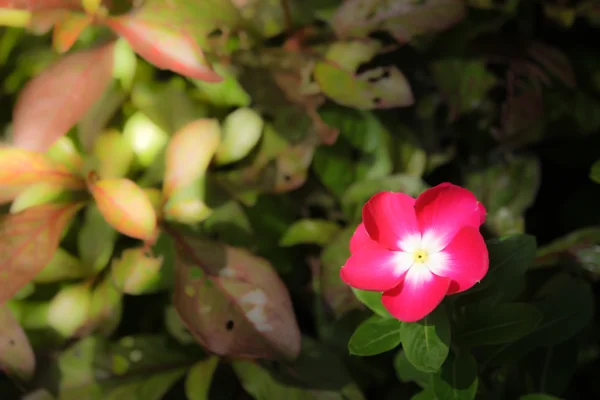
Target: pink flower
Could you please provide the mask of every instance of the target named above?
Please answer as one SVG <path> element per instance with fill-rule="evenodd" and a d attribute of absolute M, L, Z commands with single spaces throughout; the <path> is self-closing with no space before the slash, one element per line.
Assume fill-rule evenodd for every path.
<path fill-rule="evenodd" d="M 462 292 L 470 288 L 484 277 L 488 270 L 489 259 L 487 248 L 478 227 L 485 221 L 486 210 L 469 190 L 448 183 L 444 183 L 425 191 L 416 199 L 402 193 L 382 192 L 375 195 L 365 204 L 362 213 L 363 222 L 357 228 L 350 242 L 350 257 L 340 271 L 342 281 L 357 289 L 383 292 L 382 301 L 386 309 L 395 317 L 402 321 L 411 322 L 424 318 L 438 306 L 446 295 Z"/>

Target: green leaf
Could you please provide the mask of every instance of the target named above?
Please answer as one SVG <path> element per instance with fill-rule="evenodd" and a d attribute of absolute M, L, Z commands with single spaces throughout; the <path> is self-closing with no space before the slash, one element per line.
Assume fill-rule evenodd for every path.
<path fill-rule="evenodd" d="M 371 112 L 352 110 L 338 106 L 332 105 L 319 108 L 319 113 L 325 123 L 331 127 L 339 129 L 340 135 L 333 146 L 320 146 L 316 150 L 312 167 L 323 184 L 337 196 L 343 198 L 344 192 L 348 186 L 358 179 L 375 179 L 384 177 L 393 171 L 393 163 L 391 157 L 391 134 Z M 357 157 L 351 157 L 352 153 L 358 153 Z"/>
<path fill-rule="evenodd" d="M 427 373 L 415 368 L 408 360 L 404 351 L 400 350 L 396 355 L 394 359 L 394 368 L 397 376 L 400 381 L 404 383 L 410 382 L 414 382 L 423 388 L 430 386 L 431 379 L 432 375 L 431 373 Z"/>
<path fill-rule="evenodd" d="M 453 118 L 476 109 L 480 106 L 488 92 L 496 83 L 496 79 L 492 73 L 487 70 L 485 65 L 482 61 L 476 60 L 452 59 L 445 59 L 434 63 L 431 67 L 435 82 L 436 82 L 445 99 L 449 104 Z"/>
<path fill-rule="evenodd" d="M 432 377 L 432 389 L 438 400 L 474 400 L 476 395 L 478 384 L 477 366 L 475 358 L 470 353 L 461 353 L 458 357 L 453 354 L 450 354 L 439 372 Z"/>
<path fill-rule="evenodd" d="M 360 303 L 357 299 L 348 285 L 340 279 L 340 268 L 350 256 L 349 246 L 349 242 L 357 226 L 350 226 L 337 235 L 323 250 L 320 257 L 321 265 L 319 280 L 314 281 L 319 285 L 317 292 L 321 294 L 327 304 L 336 316 L 340 316 L 353 309 L 360 308 Z"/>
<path fill-rule="evenodd" d="M 393 318 L 389 312 L 383 305 L 381 300 L 382 298 L 382 293 L 380 292 L 367 291 L 351 288 L 352 291 L 357 299 L 375 313 L 381 317 L 386 318 Z"/>
<path fill-rule="evenodd" d="M 96 205 L 89 205 L 85 211 L 84 222 L 79 232 L 77 244 L 80 257 L 83 264 L 90 267 L 94 271 L 100 271 L 106 267 L 110 261 L 118 234 L 106 221 L 98 209 Z"/>
<path fill-rule="evenodd" d="M 0 368 L 10 376 L 23 381 L 27 381 L 32 378 L 35 370 L 36 362 L 33 350 L 27 336 L 7 305 L 2 305 L 0 308 Z"/>
<path fill-rule="evenodd" d="M 507 304 L 500 304 L 491 308 L 481 308 L 467 314 L 460 336 L 461 341 L 469 346 L 473 346 L 508 343 L 516 340 L 534 331 L 537 327 L 542 319 L 542 315 L 538 309 L 534 305 L 523 303 L 511 303 Z"/>
<path fill-rule="evenodd" d="M 218 64 L 213 64 L 213 69 L 224 79 L 220 82 L 205 82 L 201 80 L 191 79 L 192 83 L 198 88 L 199 96 L 202 100 L 206 101 L 214 105 L 224 107 L 245 107 L 250 105 L 251 101 L 251 97 L 237 81 L 233 68 Z"/>
<path fill-rule="evenodd" d="M 200 361 L 193 366 L 188 373 L 185 383 L 185 387 L 186 395 L 188 400 L 207 400 L 213 376 L 219 362 L 219 358 L 215 356 L 212 356 L 204 360 Z"/>
<path fill-rule="evenodd" d="M 594 298 L 589 284 L 582 280 L 561 274 L 556 276 L 551 285 L 545 287 L 541 292 L 545 292 L 544 298 L 535 303 L 544 317 L 535 331 L 516 341 L 487 349 L 484 363 L 494 363 L 494 365 L 511 360 L 518 360 L 534 349 L 545 346 L 552 346 L 568 340 L 584 329 L 589 323 L 593 315 L 594 305 Z"/>
<path fill-rule="evenodd" d="M 578 337 L 576 336 L 566 341 L 550 347 L 539 349 L 533 352 L 527 360 L 528 367 L 527 369 L 528 373 L 535 382 L 535 387 L 541 392 L 558 396 L 563 394 L 567 389 L 578 368 L 578 357 L 580 349 Z"/>
<path fill-rule="evenodd" d="M 519 400 L 563 400 L 557 397 L 541 393 L 537 393 L 535 394 L 531 394 L 525 395 L 520 397 Z"/>
<path fill-rule="evenodd" d="M 315 244 L 323 246 L 324 245 L 331 241 L 334 236 L 339 233 L 340 229 L 339 225 L 335 222 L 322 219 L 303 219 L 296 222 L 289 227 L 279 242 L 280 246 L 288 247 L 300 244 Z"/>
<path fill-rule="evenodd" d="M 538 159 L 534 157 L 517 157 L 506 163 L 494 164 L 483 170 L 469 173 L 466 178 L 465 186 L 472 191 L 476 196 L 486 207 L 488 213 L 485 225 L 499 235 L 524 232 L 524 223 L 523 214 L 533 203 L 537 195 L 541 180 L 541 167 Z"/>
<path fill-rule="evenodd" d="M 438 400 L 436 396 L 431 388 L 426 388 L 411 397 L 411 400 Z"/>
<path fill-rule="evenodd" d="M 235 361 L 232 365 L 234 370 L 246 392 L 257 400 L 285 399 L 294 400 L 307 400 L 320 399 L 343 400 L 347 399 L 358 400 L 365 400 L 355 384 L 349 383 L 337 391 L 321 390 L 308 387 L 303 388 L 285 384 L 276 380 L 270 375 L 268 371 L 254 363 L 245 361 Z"/>
<path fill-rule="evenodd" d="M 440 306 L 429 315 L 420 321 L 409 323 L 403 323 L 401 330 L 401 339 L 407 359 L 418 369 L 424 372 L 437 372 L 440 368 L 448 356 L 451 337 L 451 332 L 450 323 L 446 312 L 444 306 Z"/>
<path fill-rule="evenodd" d="M 525 273 L 531 266 L 536 256 L 536 240 L 534 236 L 528 235 L 510 235 L 485 242 L 488 248 L 490 263 L 488 272 L 481 282 L 470 291 L 463 294 L 465 300 L 482 302 L 491 307 L 501 301 L 510 301 L 516 298 L 525 287 Z"/>
<path fill-rule="evenodd" d="M 358 180 L 348 186 L 346 190 L 341 197 L 342 206 L 346 215 L 356 220 L 360 220 L 361 216 L 362 206 L 375 194 L 382 191 L 392 191 L 405 193 L 415 197 L 427 189 L 427 185 L 421 178 L 406 174 L 395 174 L 378 178 L 370 179 Z"/>
<path fill-rule="evenodd" d="M 376 315 L 371 317 L 359 325 L 350 339 L 348 346 L 350 354 L 362 356 L 370 356 L 379 354 L 393 349 L 399 345 L 401 341 L 400 330 L 401 332 L 402 322 L 392 318 L 384 318 Z"/>
<path fill-rule="evenodd" d="M 600 160 L 597 160 L 592 166 L 590 172 L 590 179 L 597 183 L 600 183 Z"/>
<path fill-rule="evenodd" d="M 60 374 L 60 381 L 58 391 L 60 399 L 70 400 L 87 399 L 93 400 L 108 399 L 139 399 L 160 400 L 173 384 L 182 377 L 198 356 L 196 351 L 183 350 L 164 338 L 152 335 L 141 335 L 139 336 L 126 336 L 116 342 L 111 342 L 92 336 L 86 338 L 76 343 L 59 356 L 56 373 Z"/>

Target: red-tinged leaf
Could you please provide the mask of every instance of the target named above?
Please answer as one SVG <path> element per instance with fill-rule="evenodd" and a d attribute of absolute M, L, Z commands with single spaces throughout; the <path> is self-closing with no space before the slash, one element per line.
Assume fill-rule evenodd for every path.
<path fill-rule="evenodd" d="M 13 139 L 16 146 L 30 150 L 39 151 L 47 151 L 57 139 L 67 133 L 85 114 L 88 110 L 102 95 L 105 89 L 112 79 L 113 57 L 113 49 L 115 41 L 99 47 L 67 55 L 44 71 L 28 83 L 21 93 L 13 111 Z"/>
<path fill-rule="evenodd" d="M 10 197 L 9 193 L 13 193 L 18 192 L 28 185 L 42 182 L 66 188 L 74 189 L 86 187 L 84 181 L 79 177 L 75 175 L 63 165 L 55 162 L 41 153 L 34 152 L 21 149 L 20 148 L 0 148 L 0 192 L 2 192 L 0 198 L 6 196 Z"/>
<path fill-rule="evenodd" d="M 222 356 L 276 359 L 283 358 L 292 359 L 298 356 L 300 349 L 300 334 L 287 290 L 269 263 L 245 250 L 195 238 L 180 236 L 175 233 L 177 248 L 174 304 L 182 320 L 197 340 L 210 351 Z"/>
<path fill-rule="evenodd" d="M 466 10 L 465 0 L 425 0 L 421 1 L 407 0 L 386 1 L 382 0 L 348 0 L 338 8 L 332 20 L 333 27 L 339 37 L 366 37 L 372 32 L 379 30 L 386 30 L 400 42 L 408 42 L 415 36 L 442 31 L 457 23 L 465 16 Z"/>
<path fill-rule="evenodd" d="M 576 80 L 574 71 L 570 61 L 561 51 L 555 48 L 539 42 L 531 42 L 526 50 L 530 58 L 534 60 L 559 79 L 566 85 L 572 88 L 576 87 Z"/>
<path fill-rule="evenodd" d="M 163 193 L 167 198 L 179 189 L 187 187 L 204 174 L 209 164 L 216 152 L 221 140 L 221 129 L 219 123 L 216 119 L 200 119 L 189 123 L 184 126 L 174 134 L 167 147 L 165 157 L 165 172 L 163 188 Z"/>
<path fill-rule="evenodd" d="M 53 46 L 56 51 L 60 53 L 64 53 L 68 51 L 76 41 L 85 28 L 89 26 L 93 21 L 93 16 L 82 14 L 68 13 L 62 18 L 55 23 L 53 34 Z"/>
<path fill-rule="evenodd" d="M 0 304 L 9 299 L 36 276 L 51 260 L 59 244 L 62 233 L 70 220 L 81 207 L 82 203 L 70 204 L 49 204 L 33 207 L 19 213 L 0 217 Z"/>
<path fill-rule="evenodd" d="M 55 9 L 72 9 L 80 7 L 80 0 L 0 0 L 0 8 L 19 9 L 31 11 L 39 11 Z"/>
<path fill-rule="evenodd" d="M 6 305 L 0 306 L 0 368 L 9 375 L 17 377 L 24 381 L 29 380 L 33 375 L 36 363 L 34 353 L 27 337 L 19 323 Z"/>
<path fill-rule="evenodd" d="M 138 186 L 133 181 L 126 179 L 103 179 L 89 185 L 90 190 L 101 214 L 111 226 L 124 235 L 143 240 L 150 240 L 155 236 L 156 226 L 156 214 L 153 205 L 145 191 Z"/>
<path fill-rule="evenodd" d="M 107 19 L 105 23 L 117 33 L 128 41 L 135 52 L 158 68 L 167 69 L 188 77 L 211 82 L 218 82 L 222 79 L 210 66 L 204 55 L 200 43 L 204 43 L 209 33 L 218 28 L 227 28 L 236 24 L 239 17 L 237 10 L 228 2 L 217 0 L 191 1 L 187 0 L 148 0 L 139 8 L 126 15 Z"/>

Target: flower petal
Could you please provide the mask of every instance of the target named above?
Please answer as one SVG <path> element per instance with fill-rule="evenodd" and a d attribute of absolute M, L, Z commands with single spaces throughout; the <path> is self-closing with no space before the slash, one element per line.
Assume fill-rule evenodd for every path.
<path fill-rule="evenodd" d="M 424 236 L 429 235 L 436 237 L 436 241 L 439 245 L 437 249 L 430 249 L 437 251 L 442 250 L 453 238 L 460 229 L 466 226 L 471 226 L 477 228 L 485 221 L 485 208 L 479 203 L 474 195 L 467 189 L 448 183 L 443 183 L 425 191 L 418 197 L 415 203 L 416 214 L 420 229 Z"/>
<path fill-rule="evenodd" d="M 343 281 L 352 287 L 363 290 L 379 291 L 383 291 L 391 289 L 398 285 L 405 273 L 411 266 L 413 262 L 412 256 L 408 253 L 391 251 L 375 243 L 374 245 L 360 248 L 354 253 L 350 257 L 340 271 L 340 276 Z"/>
<path fill-rule="evenodd" d="M 366 247 L 379 246 L 377 242 L 373 241 L 367 232 L 364 223 L 359 224 L 350 240 L 349 245 L 350 251 L 353 255 L 359 248 Z"/>
<path fill-rule="evenodd" d="M 385 308 L 396 318 L 405 322 L 412 322 L 420 320 L 432 312 L 442 301 L 448 289 L 450 283 L 450 279 L 437 276 L 430 272 L 428 268 L 423 264 L 416 264 L 407 273 L 402 283 L 393 289 L 383 293 L 382 298 L 382 302 Z"/>
<path fill-rule="evenodd" d="M 442 257 L 431 257 L 428 267 L 434 274 L 451 279 L 452 281 L 448 294 L 458 293 L 467 290 L 484 277 L 488 270 L 489 262 L 488 250 L 481 234 L 476 228 L 470 227 L 464 227 L 459 231 L 451 242 L 442 252 L 436 253 Z"/>
<path fill-rule="evenodd" d="M 397 250 L 410 250 L 411 245 L 419 241 L 421 236 L 414 209 L 415 199 L 403 193 L 385 192 L 381 192 L 376 194 L 367 202 L 363 208 L 362 214 L 363 222 L 369 235 L 372 239 L 388 249 Z"/>

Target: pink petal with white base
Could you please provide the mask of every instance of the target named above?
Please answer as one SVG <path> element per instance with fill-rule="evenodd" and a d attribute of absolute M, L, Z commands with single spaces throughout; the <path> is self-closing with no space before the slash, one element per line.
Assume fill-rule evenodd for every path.
<path fill-rule="evenodd" d="M 374 246 L 378 248 L 379 244 L 371 239 L 363 223 L 361 223 L 356 229 L 350 241 L 349 246 L 351 254 L 355 253 L 359 249 L 365 247 L 372 247 Z"/>
<path fill-rule="evenodd" d="M 407 246 L 407 242 L 413 242 L 415 238 L 420 238 L 420 233 L 414 208 L 415 203 L 415 199 L 403 193 L 386 192 L 382 192 L 375 195 L 367 202 L 363 208 L 362 216 L 365 227 L 369 235 L 372 239 L 388 249 L 397 250 L 403 250 Z"/>
<path fill-rule="evenodd" d="M 420 228 L 424 235 L 432 233 L 436 237 L 439 244 L 437 251 L 442 250 L 445 246 L 449 244 L 459 230 L 466 226 L 478 228 L 485 219 L 485 215 L 481 211 L 481 205 L 473 194 L 466 189 L 448 183 L 444 183 L 423 192 L 418 198 L 415 203 L 415 207 L 417 218 Z"/>
<path fill-rule="evenodd" d="M 441 262 L 434 262 L 428 263 L 429 268 L 434 274 L 451 279 L 453 281 L 450 287 L 448 294 L 458 293 L 469 289 L 484 277 L 488 270 L 489 262 L 488 252 L 483 237 L 476 228 L 470 227 L 464 227 L 459 231 L 451 242 L 440 254 L 443 254 Z"/>
<path fill-rule="evenodd" d="M 429 270 L 424 264 L 417 264 L 408 271 L 402 283 L 395 288 L 391 290 L 384 292 L 382 296 L 382 302 L 385 308 L 396 318 L 405 322 L 412 322 L 420 320 L 429 314 L 440 304 L 448 290 L 450 280 L 433 274 Z"/>
<path fill-rule="evenodd" d="M 363 290 L 379 291 L 383 291 L 391 289 L 397 286 L 406 272 L 413 263 L 412 255 L 402 252 L 396 252 L 386 249 L 379 245 L 375 244 L 375 246 L 363 247 L 353 253 L 342 268 L 340 272 L 341 279 L 347 284 L 355 288 Z"/>

